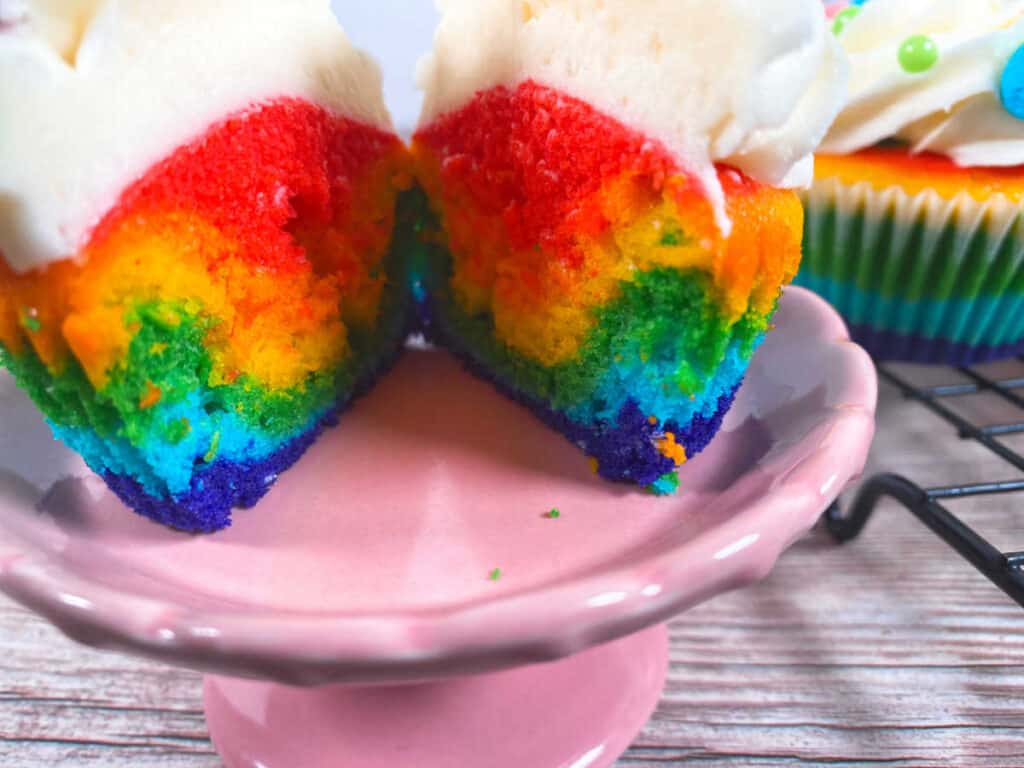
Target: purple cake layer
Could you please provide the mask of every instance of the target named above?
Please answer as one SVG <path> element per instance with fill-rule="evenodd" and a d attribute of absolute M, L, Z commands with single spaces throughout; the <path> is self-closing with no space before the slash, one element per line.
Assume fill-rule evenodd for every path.
<path fill-rule="evenodd" d="M 1024 354 L 1024 339 L 1014 343 L 998 346 L 989 346 L 981 344 L 968 344 L 910 334 L 902 334 L 861 325 L 855 325 L 850 327 L 852 339 L 865 348 L 877 361 L 896 361 L 936 365 L 967 366 L 1002 360 Z"/>
<path fill-rule="evenodd" d="M 149 495 L 133 477 L 108 474 L 103 477 L 108 486 L 127 506 L 156 522 L 190 533 L 212 533 L 230 525 L 232 508 L 248 509 L 255 506 L 271 488 L 279 475 L 295 464 L 326 428 L 336 425 L 338 416 L 336 411 L 326 416 L 313 428 L 291 441 L 262 461 L 242 464 L 223 460 L 216 461 L 194 477 L 191 490 L 172 499 L 160 498 Z"/>
<path fill-rule="evenodd" d="M 414 287 L 422 331 L 428 340 L 454 354 L 472 374 L 491 383 L 504 395 L 526 407 L 545 423 L 562 434 L 587 455 L 597 460 L 598 474 L 605 479 L 615 482 L 626 482 L 652 488 L 667 476 L 673 475 L 678 469 L 674 461 L 658 451 L 656 440 L 666 432 L 672 432 L 691 458 L 708 446 L 720 428 L 740 387 L 719 399 L 717 411 L 708 418 L 697 416 L 685 427 L 673 422 L 653 426 L 634 401 L 629 401 L 621 408 L 615 424 L 606 424 L 600 429 L 573 421 L 568 415 L 529 395 L 496 374 L 468 350 L 455 333 L 444 327 L 443 319 L 430 310 L 428 296 L 421 285 Z"/>

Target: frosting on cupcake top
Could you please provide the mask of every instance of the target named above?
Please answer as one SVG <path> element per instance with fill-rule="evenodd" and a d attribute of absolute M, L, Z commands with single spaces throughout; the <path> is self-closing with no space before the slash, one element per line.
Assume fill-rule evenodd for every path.
<path fill-rule="evenodd" d="M 203 134 L 212 124 L 261 102 L 283 97 L 306 99 L 341 115 L 385 129 L 390 127 L 377 66 L 350 44 L 331 12 L 328 0 L 280 0 L 272 3 L 235 0 L 0 0 L 0 252 L 14 270 L 24 271 L 73 256 L 100 218 L 127 186 L 174 149 Z"/>
<path fill-rule="evenodd" d="M 779 186 L 802 186 L 810 182 L 813 167 L 811 155 L 842 103 L 846 68 L 818 0 L 439 0 L 442 17 L 433 52 L 421 63 L 417 79 L 426 95 L 421 127 L 469 102 L 477 92 L 533 80 L 584 101 L 666 146 L 685 170 L 699 179 L 715 207 L 721 229 L 729 230 L 723 194 L 715 173 L 714 163 L 730 164 L 763 183 Z"/>
<path fill-rule="evenodd" d="M 821 146 L 823 153 L 846 154 L 892 139 L 906 142 L 913 153 L 930 152 L 945 155 L 961 166 L 1006 166 L 1024 163 L 1024 120 L 1014 117 L 1015 105 L 1004 101 L 1010 89 L 1024 89 L 1024 82 L 1015 82 L 1024 72 L 1009 66 L 1012 54 L 1024 44 L 1024 0 L 867 0 L 859 5 L 833 4 L 834 29 L 851 62 L 850 98 Z"/>

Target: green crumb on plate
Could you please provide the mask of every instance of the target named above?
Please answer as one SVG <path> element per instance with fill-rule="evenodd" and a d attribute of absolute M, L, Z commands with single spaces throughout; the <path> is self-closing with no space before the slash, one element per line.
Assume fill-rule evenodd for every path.
<path fill-rule="evenodd" d="M 495 568 L 490 572 L 489 577 L 489 581 L 496 582 L 500 580 L 502 576 L 502 572 L 500 568 Z"/>
<path fill-rule="evenodd" d="M 545 517 L 552 520 L 561 518 L 561 511 L 557 508 L 553 508 L 545 514 Z"/>

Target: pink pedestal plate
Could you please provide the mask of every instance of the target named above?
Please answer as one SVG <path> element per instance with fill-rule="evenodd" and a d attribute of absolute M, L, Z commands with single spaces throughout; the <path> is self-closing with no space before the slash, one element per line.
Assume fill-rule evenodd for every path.
<path fill-rule="evenodd" d="M 784 298 L 775 330 L 759 353 L 725 428 L 708 451 L 684 469 L 680 494 L 661 499 L 598 480 L 572 446 L 464 372 L 442 352 L 414 351 L 286 476 L 256 510 L 238 512 L 233 528 L 212 537 L 192 537 L 165 530 L 132 515 L 71 455 L 49 440 L 45 428 L 7 379 L 0 382 L 0 589 L 50 620 L 77 641 L 206 670 L 205 705 L 212 738 L 229 768 L 441 767 L 592 768 L 611 765 L 643 725 L 657 703 L 668 663 L 664 620 L 704 599 L 760 579 L 863 467 L 873 430 L 876 383 L 870 360 L 848 338 L 836 314 L 814 296 L 794 288 Z M 557 520 L 543 515 L 554 506 L 562 512 Z"/>

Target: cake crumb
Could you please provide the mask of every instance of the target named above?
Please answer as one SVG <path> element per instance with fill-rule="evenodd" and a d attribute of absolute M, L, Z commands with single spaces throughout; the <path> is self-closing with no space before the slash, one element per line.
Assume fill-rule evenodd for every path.
<path fill-rule="evenodd" d="M 157 405 L 162 400 L 162 390 L 151 381 L 146 381 L 146 391 L 139 400 L 139 410 L 147 410 Z"/>

